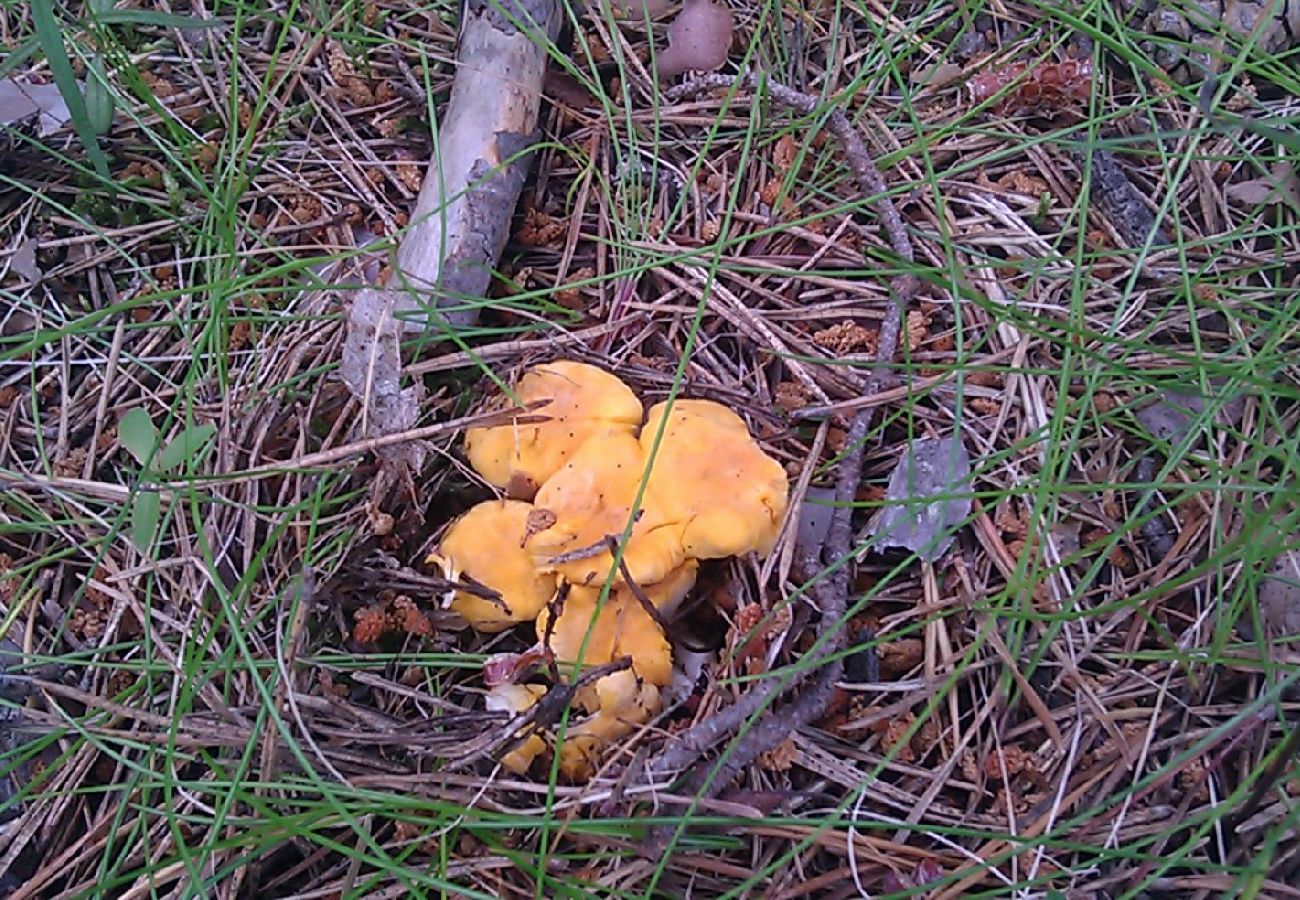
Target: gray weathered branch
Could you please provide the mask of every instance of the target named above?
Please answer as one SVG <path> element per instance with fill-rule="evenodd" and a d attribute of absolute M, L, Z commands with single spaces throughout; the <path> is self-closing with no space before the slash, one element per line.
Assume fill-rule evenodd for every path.
<path fill-rule="evenodd" d="M 414 427 L 421 395 L 418 385 L 401 388 L 400 340 L 404 333 L 472 327 L 503 250 L 530 162 L 527 150 L 535 141 L 548 50 L 558 34 L 561 19 L 559 0 L 467 0 L 456 56 L 456 69 L 450 101 L 435 129 L 435 150 L 407 230 L 400 243 L 392 273 L 383 284 L 358 291 L 351 307 L 342 365 L 342 376 L 363 407 L 363 432 L 367 436 L 394 434 Z M 406 451 L 399 455 L 418 464 Z"/>

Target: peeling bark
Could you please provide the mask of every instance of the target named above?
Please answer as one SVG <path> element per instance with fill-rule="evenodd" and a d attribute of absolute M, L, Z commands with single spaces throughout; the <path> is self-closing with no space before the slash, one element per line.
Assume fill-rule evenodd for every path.
<path fill-rule="evenodd" d="M 535 140 L 548 44 L 555 42 L 560 20 L 557 0 L 468 0 L 456 60 L 458 66 L 448 107 L 438 123 L 436 149 L 411 217 L 411 224 L 397 251 L 397 270 L 384 287 L 401 295 L 393 301 L 400 315 L 407 331 L 474 324 L 477 310 L 464 304 L 483 297 L 508 236 L 510 222 L 531 162 L 525 151 Z M 445 320 L 434 311 L 445 309 Z"/>
<path fill-rule="evenodd" d="M 362 289 L 351 304 L 341 375 L 363 407 L 363 431 L 367 437 L 396 433 L 414 427 L 422 394 L 419 384 L 401 388 L 400 341 L 404 333 L 448 331 L 473 325 L 504 247 L 530 162 L 527 150 L 535 140 L 548 47 L 554 43 L 561 23 L 559 0 L 466 0 L 456 60 L 457 69 L 448 106 L 436 126 L 435 152 L 411 216 L 411 224 L 400 243 L 392 273 L 383 285 Z M 423 454 L 395 445 L 387 459 L 403 458 L 417 468 Z"/>
<path fill-rule="evenodd" d="M 1166 246 L 1171 243 L 1168 234 L 1158 223 L 1146 200 L 1128 178 L 1115 156 L 1109 151 L 1094 149 L 1091 153 L 1093 188 L 1092 195 L 1123 241 L 1129 248 L 1141 248 L 1150 237 L 1153 246 Z M 1079 153 L 1078 160 L 1082 171 L 1085 161 Z"/>

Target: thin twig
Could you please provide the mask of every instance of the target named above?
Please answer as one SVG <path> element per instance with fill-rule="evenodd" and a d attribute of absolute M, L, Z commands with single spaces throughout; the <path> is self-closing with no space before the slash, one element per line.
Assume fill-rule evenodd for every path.
<path fill-rule="evenodd" d="M 549 421 L 549 416 L 520 414 L 543 406 L 545 401 L 536 401 L 521 407 L 465 416 L 404 431 L 360 440 L 334 448 L 279 461 L 272 461 L 236 472 L 196 477 L 192 479 L 158 483 L 164 488 L 181 489 L 199 486 L 236 483 L 253 479 L 331 465 L 352 457 L 374 452 L 408 442 L 423 441 L 436 436 L 461 433 L 470 428 L 509 424 L 533 424 Z M 74 482 L 74 479 L 61 479 L 65 482 Z"/>
<path fill-rule="evenodd" d="M 592 558 L 606 552 L 617 555 L 617 536 L 611 535 L 606 535 L 599 540 L 590 544 L 547 559 L 548 565 L 560 565 Z M 639 521 L 644 511 L 638 509 L 634 516 L 634 521 Z"/>
<path fill-rule="evenodd" d="M 557 620 L 563 615 L 564 606 L 571 588 L 571 584 L 565 580 L 560 585 L 554 597 L 549 604 L 549 613 L 543 635 L 541 637 L 541 644 L 548 666 L 548 673 L 553 683 L 559 683 L 561 679 L 558 664 L 552 651 L 551 644 Z"/>
<path fill-rule="evenodd" d="M 618 554 L 618 542 L 616 537 L 609 535 L 606 540 L 611 555 L 617 557 L 620 571 L 628 588 L 647 614 L 666 635 L 667 631 L 667 623 L 658 609 L 646 594 L 640 585 L 634 580 L 624 557 Z"/>
<path fill-rule="evenodd" d="M 631 668 L 631 657 L 624 657 L 586 670 L 570 684 L 555 682 L 540 699 L 524 713 L 509 720 L 502 732 L 485 747 L 473 748 L 462 756 L 445 764 L 444 771 L 453 771 L 464 768 L 476 760 L 491 756 L 495 756 L 512 748 L 532 734 L 543 730 L 559 721 L 575 694 L 585 686 L 601 678 Z"/>
<path fill-rule="evenodd" d="M 806 548 L 812 571 L 820 569 L 819 561 L 828 560 L 838 568 L 811 588 L 821 612 L 816 645 L 818 654 L 805 669 L 820 667 L 816 678 L 794 698 L 740 737 L 714 773 L 712 763 L 696 762 L 711 748 L 731 736 L 753 716 L 774 701 L 784 687 L 781 681 L 773 678 L 723 710 L 682 733 L 646 770 L 652 783 L 695 763 L 686 779 L 688 790 L 700 800 L 718 795 L 744 767 L 785 740 L 792 732 L 820 718 L 829 704 L 842 673 L 842 661 L 837 657 L 844 643 L 843 621 L 848 608 L 852 508 L 861 476 L 866 437 L 873 410 L 865 407 L 854 414 L 847 434 L 848 451 L 842 459 L 836 482 L 836 506 L 823 551 Z M 914 251 L 901 217 L 887 194 L 885 182 L 856 129 L 841 110 L 831 111 L 827 127 L 839 140 L 859 188 L 868 197 L 895 253 L 905 262 L 914 262 Z M 866 394 L 875 394 L 890 376 L 906 306 L 921 284 L 914 275 L 901 275 L 891 282 L 893 309 L 880 328 L 875 356 L 877 366 L 868 381 Z M 776 102 L 802 115 L 815 113 L 821 100 L 751 73 L 738 78 L 711 74 L 667 93 L 670 101 L 737 84 L 757 88 L 761 85 Z M 661 852 L 672 830 L 655 829 L 642 849 L 652 853 Z"/>

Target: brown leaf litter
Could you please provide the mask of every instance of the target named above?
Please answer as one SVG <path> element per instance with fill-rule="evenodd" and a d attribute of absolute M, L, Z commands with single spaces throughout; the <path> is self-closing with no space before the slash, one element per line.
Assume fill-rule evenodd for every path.
<path fill-rule="evenodd" d="M 365 247 L 409 223 L 413 172 L 431 155 L 424 76 L 443 99 L 454 75 L 455 9 L 366 3 L 352 36 L 301 7 L 235 32 L 217 9 L 204 36 L 133 24 L 159 53 L 128 53 L 111 76 L 129 110 L 103 139 L 123 191 L 112 193 L 65 162 L 82 156 L 66 124 L 1 162 L 12 184 L 0 232 L 6 362 L 0 368 L 0 588 L 2 747 L 0 884 L 36 896 L 92 892 L 107 879 L 136 895 L 176 889 L 192 857 L 225 893 L 401 894 L 420 871 L 487 896 L 533 895 L 573 876 L 589 889 L 688 895 L 834 896 L 838 892 L 1004 893 L 1017 880 L 1078 897 L 1153 891 L 1199 899 L 1232 891 L 1231 868 L 1256 865 L 1262 893 L 1286 897 L 1296 867 L 1282 834 L 1296 789 L 1291 585 L 1296 527 L 1285 450 L 1297 430 L 1295 340 L 1280 288 L 1295 279 L 1294 214 L 1262 166 L 1240 166 L 1242 134 L 1186 128 L 1196 111 L 1179 91 L 1144 90 L 1103 50 L 1085 104 L 1063 89 L 1060 115 L 973 118 L 959 73 L 1037 59 L 1066 32 L 1059 18 L 1012 3 L 989 20 L 946 16 L 924 35 L 826 3 L 769 13 L 735 1 L 721 67 L 780 63 L 774 81 L 806 85 L 818 100 L 787 116 L 779 86 L 660 95 L 645 61 L 672 51 L 667 10 L 618 1 L 618 29 L 578 14 L 569 54 L 588 93 L 629 112 L 543 107 L 541 149 L 503 261 L 526 291 L 493 282 L 478 333 L 408 344 L 406 356 L 347 369 L 354 383 L 376 383 L 429 452 L 402 491 L 371 496 L 383 445 L 356 435 L 364 410 L 341 380 L 342 307 L 357 298 L 322 291 L 384 261 Z M 669 629 L 684 662 L 663 715 L 620 743 L 609 766 L 588 786 L 507 776 L 496 760 L 529 736 L 485 704 L 482 662 L 524 652 L 527 634 L 474 635 L 443 604 L 457 585 L 422 564 L 445 524 L 492 493 L 470 474 L 458 442 L 499 380 L 562 354 L 612 368 L 656 403 L 674 390 L 736 406 L 802 492 L 774 554 L 708 568 Z M 833 509 L 852 505 L 851 539 L 883 508 L 891 475 L 915 441 L 952 436 L 968 450 L 974 499 L 950 546 L 925 567 L 830 539 Z M 924 283 L 923 300 L 896 311 L 889 281 L 904 259 L 852 180 L 857 161 L 811 129 L 838 109 L 881 165 Z M 724 762 L 718 795 L 633 777 L 700 727 L 750 712 L 763 746 L 720 740 L 701 764 L 758 747 L 751 766 Z M 115 423 L 137 406 L 158 423 L 213 422 L 213 452 L 167 480 L 149 480 L 119 442 Z M 646 863 L 627 837 L 699 792 L 698 814 L 729 818 Z M 124 520 L 139 489 L 164 498 L 155 559 L 135 548 Z M 779 172 L 811 228 L 775 219 L 755 201 Z M 1073 155 L 1091 103 L 1111 158 Z M 215 213 L 209 191 L 230 204 L 219 255 L 195 233 Z M 303 828 L 269 836 L 228 826 L 268 811 Z M 841 505 L 834 483 L 860 445 L 862 482 Z M 1280 103 L 1255 72 L 1260 91 L 1230 101 L 1252 116 Z M 114 853 L 119 828 L 149 837 L 156 856 Z M 842 555 L 846 602 L 814 578 Z M 25 6 L 0 11 L 7 35 L 31 34 Z M 919 85 L 906 110 L 885 52 Z M 740 620 L 765 622 L 752 646 L 735 648 Z M 320 786 L 351 818 L 320 819 Z M 752 707 L 756 687 L 783 677 L 789 688 Z M 797 536 L 827 552 L 809 568 L 796 550 Z M 164 811 L 147 789 L 183 780 Z M 11 74 L 26 84 L 47 80 L 43 61 Z M 226 191 L 233 145 L 245 189 Z M 1268 545 L 1250 573 L 1239 548 Z M 632 155 L 656 178 L 628 177 Z"/>

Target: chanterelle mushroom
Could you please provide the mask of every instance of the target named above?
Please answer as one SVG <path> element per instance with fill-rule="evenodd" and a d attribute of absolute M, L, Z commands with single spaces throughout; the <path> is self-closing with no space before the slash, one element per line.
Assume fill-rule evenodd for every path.
<path fill-rule="evenodd" d="M 547 691 L 542 685 L 502 684 L 492 688 L 486 696 L 485 704 L 488 711 L 522 713 L 533 707 Z M 546 750 L 546 743 L 540 735 L 532 733 L 523 738 L 516 746 L 501 757 L 502 764 L 516 774 L 526 774 L 536 756 Z"/>
<path fill-rule="evenodd" d="M 591 715 L 573 721 L 559 750 L 561 771 L 575 782 L 589 778 L 604 747 L 650 719 L 661 707 L 659 689 L 673 680 L 671 647 L 660 623 L 693 587 L 700 560 L 771 551 L 788 504 L 788 482 L 784 468 L 762 450 L 738 415 L 717 403 L 685 399 L 654 407 L 640 428 L 641 405 L 622 382 L 605 371 L 573 362 L 557 362 L 531 370 L 516 389 L 522 402 L 547 401 L 536 412 L 551 417 L 545 422 L 473 430 L 465 442 L 470 460 L 484 477 L 513 494 L 535 492 L 535 502 L 489 501 L 474 508 L 450 528 L 433 557 L 450 577 L 470 579 L 499 594 L 500 602 L 460 590 L 451 604 L 477 631 L 499 631 L 529 619 L 558 662 L 594 667 L 627 657 L 631 667 L 582 686 L 574 700 Z M 536 702 L 543 688 L 496 684 L 488 699 L 492 708 L 522 711 Z M 506 766 L 521 773 L 545 747 L 540 735 L 532 735 L 504 757 Z M 618 567 L 611 549 L 631 524 Z M 565 588 L 563 603 L 548 605 L 562 584 Z M 607 581 L 611 586 L 603 603 L 599 598 Z M 540 646 L 518 659 L 542 653 Z"/>
<path fill-rule="evenodd" d="M 662 418 L 668 418 L 647 486 L 647 494 L 654 496 L 660 518 L 677 524 L 684 555 L 697 559 L 721 558 L 755 552 L 764 555 L 772 549 L 788 503 L 788 480 L 784 467 L 765 453 L 749 433 L 744 421 L 729 409 L 709 400 L 676 400 L 670 408 L 662 402 L 651 409 L 640 438 L 645 454 L 652 453 Z"/>
<path fill-rule="evenodd" d="M 603 584 L 615 562 L 605 543 L 609 537 L 621 538 L 642 487 L 646 458 L 638 439 L 628 434 L 619 434 L 586 443 L 538 492 L 534 505 L 547 526 L 530 535 L 525 545 L 541 571 L 554 571 L 575 586 Z M 646 491 L 622 558 L 632 579 L 639 584 L 652 584 L 663 580 L 686 560 L 673 520 L 664 516 L 655 497 Z M 615 577 L 623 581 L 621 570 Z"/>
<path fill-rule="evenodd" d="M 657 687 L 640 678 L 631 670 L 624 670 L 601 678 L 596 684 L 596 713 L 569 726 L 560 747 L 560 772 L 571 781 L 580 782 L 590 778 L 602 750 L 609 744 L 630 733 L 636 726 L 645 722 L 662 708 L 662 700 Z"/>
<path fill-rule="evenodd" d="M 583 444 L 592 439 L 615 434 L 635 434 L 643 415 L 642 405 L 631 389 L 615 376 L 598 367 L 571 361 L 558 361 L 530 368 L 513 390 L 524 407 L 538 401 L 548 402 L 521 415 L 549 417 L 544 421 L 533 423 L 512 422 L 504 425 L 470 429 L 465 436 L 465 452 L 473 468 L 490 483 L 522 499 L 531 499 L 539 487 L 564 465 Z"/>
<path fill-rule="evenodd" d="M 539 642 L 546 640 L 549 632 L 550 649 L 560 664 L 572 664 L 580 660 L 586 668 L 626 657 L 631 657 L 633 671 L 640 677 L 658 686 L 667 686 L 672 680 L 671 646 L 661 628 L 628 585 L 620 585 L 612 589 L 602 605 L 599 586 L 570 588 L 552 627 L 550 608 L 543 610 L 535 622 Z M 664 581 L 641 589 L 642 595 L 658 610 L 672 609 L 689 592 L 695 581 L 697 564 L 691 561 Z"/>
<path fill-rule="evenodd" d="M 465 618 L 472 628 L 480 632 L 500 632 L 520 623 L 534 620 L 554 595 L 557 585 L 555 576 L 537 570 L 530 555 L 522 545 L 533 509 L 531 504 L 514 500 L 489 500 L 475 506 L 452 524 L 428 561 L 441 567 L 446 577 L 456 579 L 467 576 L 500 595 L 501 603 L 463 591 L 456 591 L 451 602 L 451 609 Z"/>

